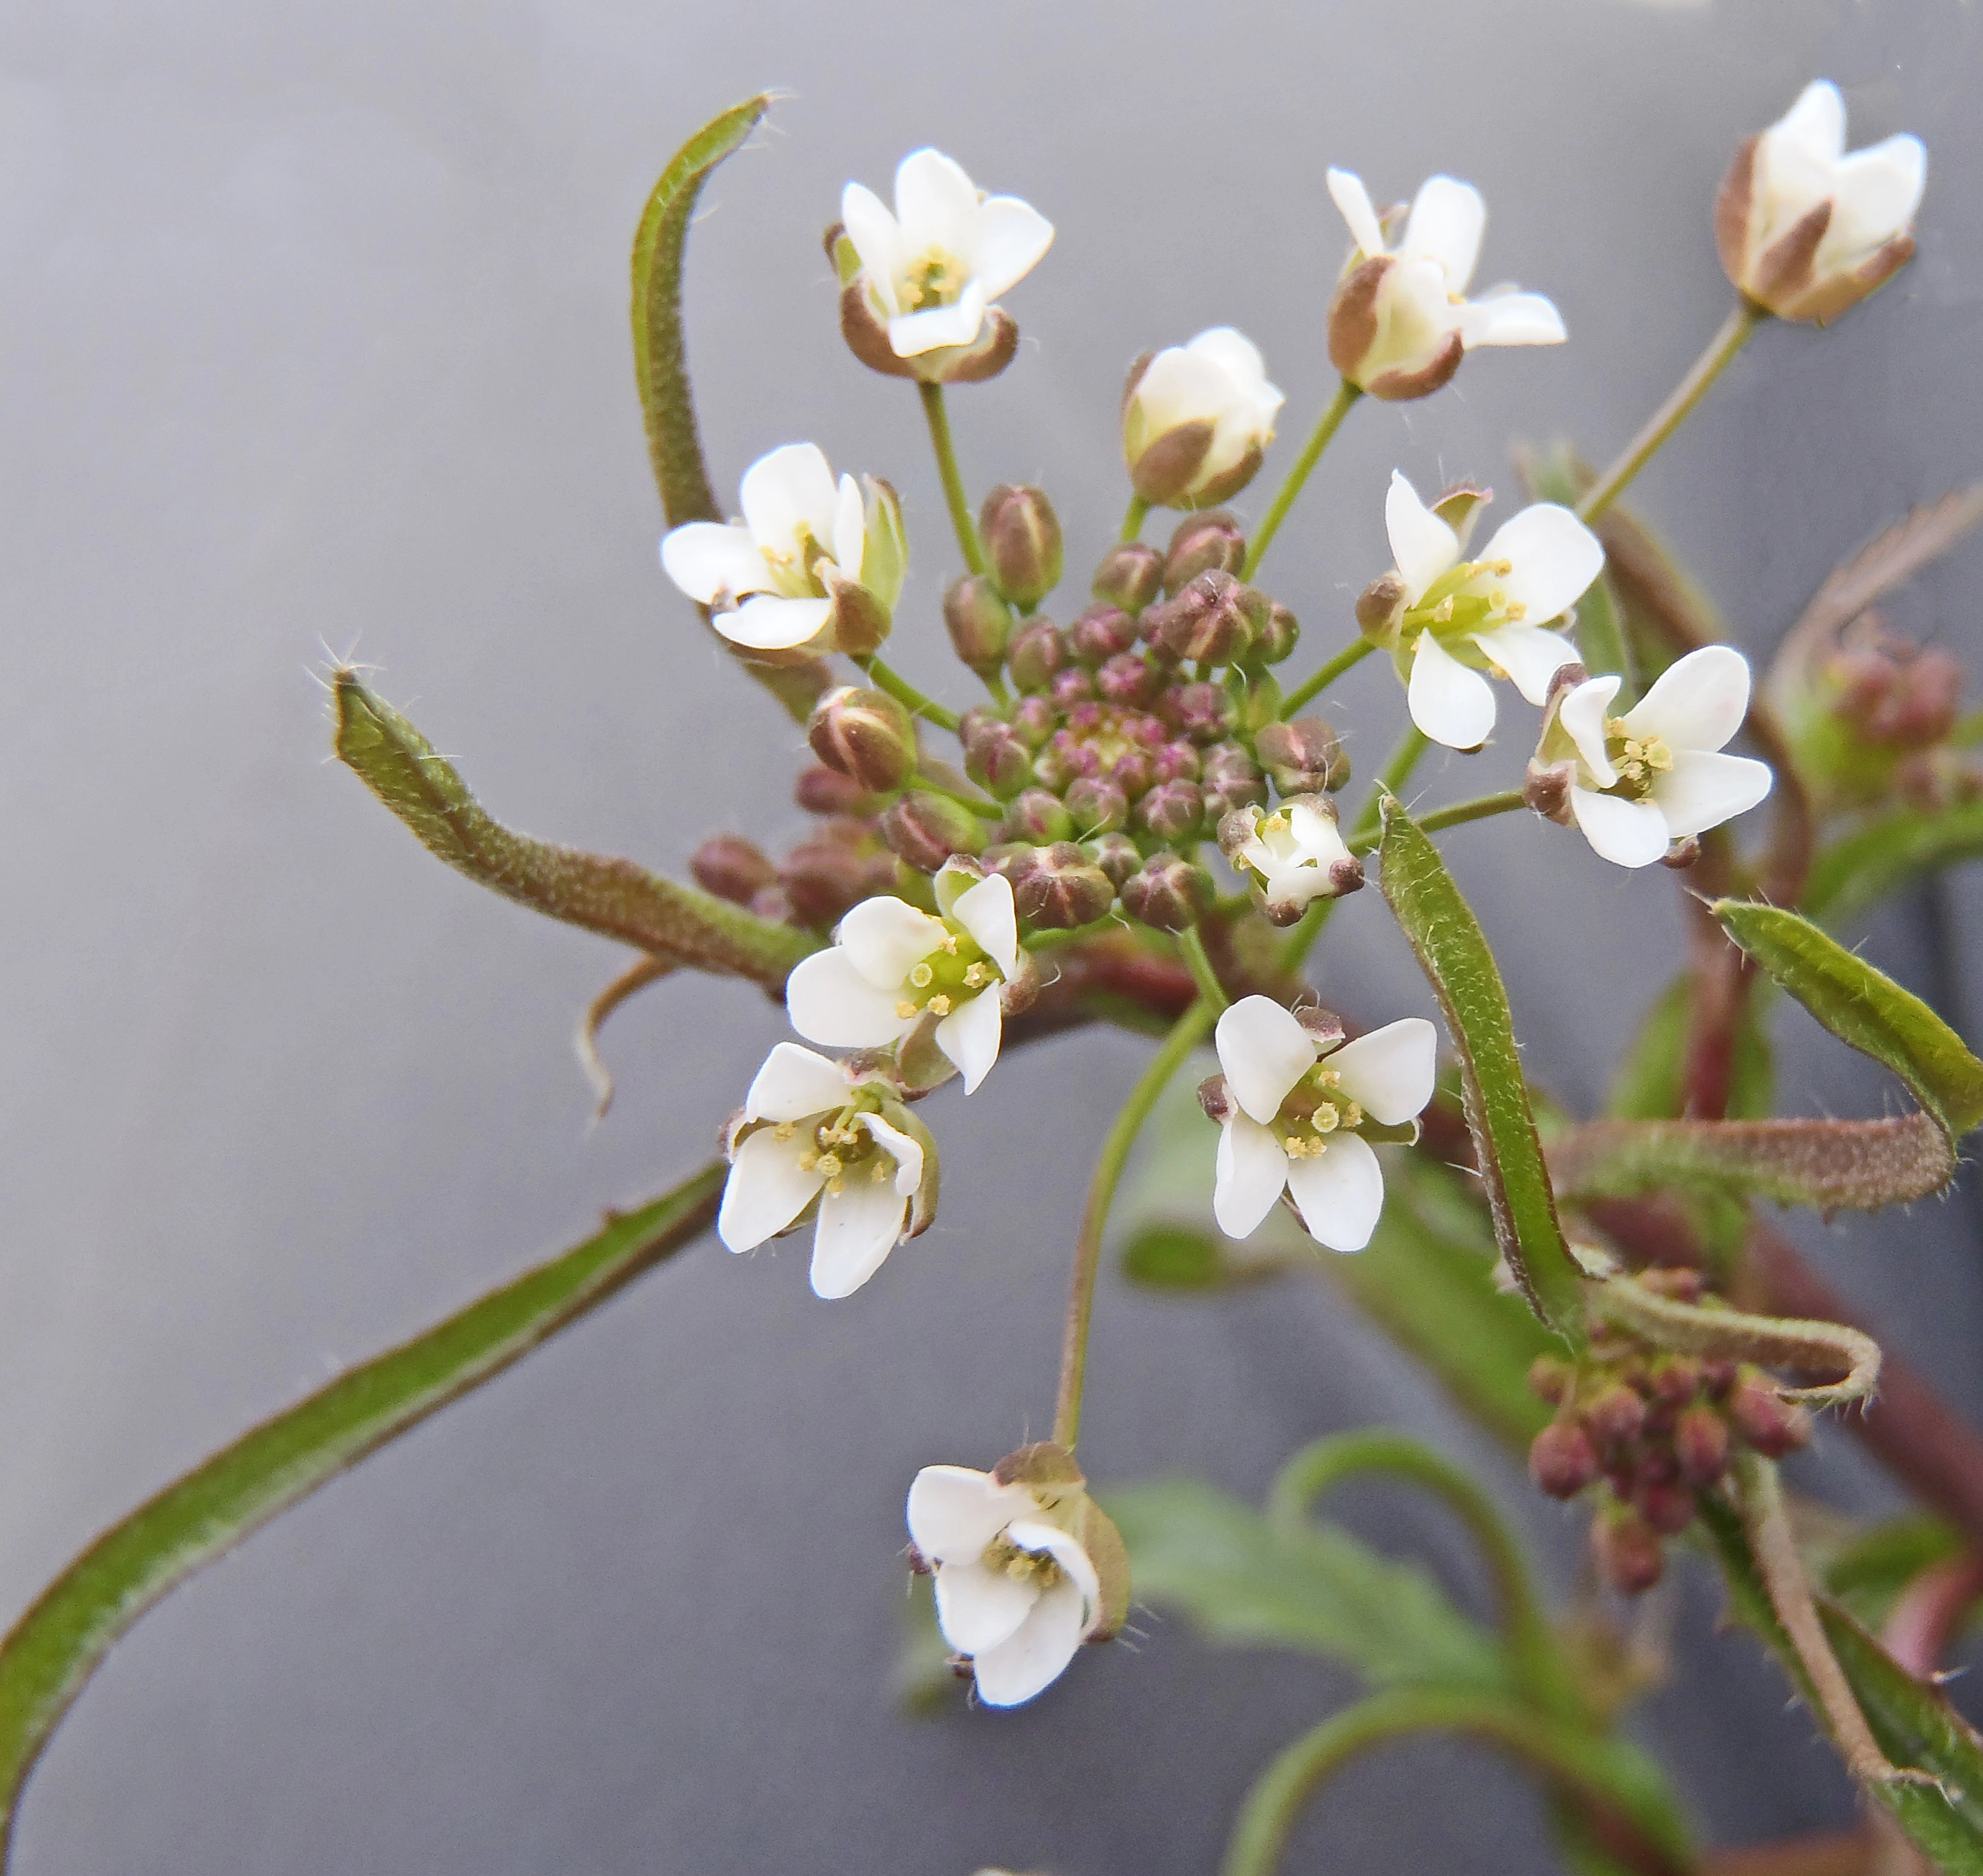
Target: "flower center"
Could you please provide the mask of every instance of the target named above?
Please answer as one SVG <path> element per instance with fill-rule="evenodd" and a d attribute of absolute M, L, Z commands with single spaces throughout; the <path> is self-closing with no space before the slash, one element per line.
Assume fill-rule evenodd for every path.
<path fill-rule="evenodd" d="M 802 524 L 786 547 L 761 543 L 759 550 L 771 573 L 777 590 L 782 597 L 794 598 L 828 597 L 828 589 L 818 570 L 822 563 L 829 567 L 837 567 L 830 550 L 821 545 L 809 528 Z"/>
<path fill-rule="evenodd" d="M 987 1547 L 981 1559 L 985 1567 L 1043 1592 L 1062 1580 L 1064 1571 L 1050 1553 L 1030 1550 L 1018 1545 L 1002 1533 Z"/>
<path fill-rule="evenodd" d="M 903 276 L 901 299 L 908 312 L 915 312 L 952 303 L 961 291 L 968 273 L 957 258 L 941 249 L 932 248 L 908 267 Z"/>
<path fill-rule="evenodd" d="M 1356 1131 L 1366 1118 L 1359 1104 L 1341 1092 L 1339 1073 L 1320 1062 L 1306 1074 L 1285 1099 L 1272 1126 L 1277 1140 L 1290 1159 L 1320 1157 L 1327 1149 L 1328 1137 L 1339 1130 Z"/>
<path fill-rule="evenodd" d="M 1657 775 L 1672 771 L 1674 757 L 1667 744 L 1658 736 L 1637 738 L 1629 732 L 1622 718 L 1610 718 L 1605 724 L 1606 752 L 1619 774 L 1619 782 L 1608 792 L 1629 799 L 1640 799 L 1650 793 Z"/>
<path fill-rule="evenodd" d="M 1513 573 L 1513 563 L 1504 558 L 1490 561 L 1462 561 L 1433 583 L 1403 616 L 1401 630 L 1402 642 L 1409 643 L 1423 630 L 1432 630 L 1442 639 L 1460 641 L 1450 648 L 1459 654 L 1470 635 L 1524 621 L 1527 609 L 1522 603 L 1510 600 L 1502 583 Z"/>
<path fill-rule="evenodd" d="M 863 1172 L 874 1182 L 880 1183 L 893 1175 L 892 1156 L 883 1151 L 872 1135 L 856 1122 L 864 1108 L 851 1105 L 823 1117 L 811 1125 L 811 1142 L 801 1153 L 798 1163 L 801 1171 L 821 1175 L 830 1195 L 840 1195 L 848 1177 Z M 808 1122 L 784 1122 L 777 1126 L 777 1137 L 782 1140 L 793 1140 Z"/>
<path fill-rule="evenodd" d="M 954 925 L 948 929 L 942 945 L 911 967 L 895 1008 L 898 1017 L 907 1020 L 926 1010 L 939 1018 L 948 1016 L 960 1004 L 1002 980 L 1002 973 L 968 933 Z"/>

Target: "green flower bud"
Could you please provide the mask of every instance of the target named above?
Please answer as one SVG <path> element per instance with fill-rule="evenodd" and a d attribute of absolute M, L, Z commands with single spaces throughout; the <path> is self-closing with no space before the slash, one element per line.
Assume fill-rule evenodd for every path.
<path fill-rule="evenodd" d="M 974 854 L 981 851 L 986 842 L 985 823 L 958 803 L 933 793 L 917 790 L 891 807 L 882 817 L 881 831 L 891 849 L 909 866 L 925 874 L 935 874 L 954 854 Z"/>
<path fill-rule="evenodd" d="M 1009 662 L 1013 683 L 1023 692 L 1045 691 L 1055 676 L 1068 662 L 1068 649 L 1060 630 L 1049 620 L 1036 619 L 1023 627 L 1012 643 Z"/>
<path fill-rule="evenodd" d="M 1216 887 L 1209 871 L 1175 854 L 1159 854 L 1151 858 L 1139 871 L 1122 883 L 1121 895 L 1125 911 L 1132 918 L 1162 931 L 1179 932 L 1195 926 L 1210 908 L 1216 898 Z"/>
<path fill-rule="evenodd" d="M 943 604 L 945 621 L 954 647 L 961 660 L 981 677 L 989 678 L 1002 667 L 1013 623 L 1010 610 L 988 577 L 969 576 L 956 580 L 946 592 Z"/>
<path fill-rule="evenodd" d="M 1082 838 L 1125 828 L 1129 819 L 1129 804 L 1123 790 L 1112 781 L 1082 776 L 1068 787 L 1065 798 L 1067 810 Z"/>
<path fill-rule="evenodd" d="M 1034 849 L 1029 858 L 1018 858 L 1002 868 L 1013 885 L 1016 907 L 1020 916 L 1039 929 L 1069 929 L 1087 925 L 1105 916 L 1115 901 L 1115 888 L 1106 874 L 1073 843 L 1064 841 Z"/>
<path fill-rule="evenodd" d="M 1095 600 L 1135 615 L 1155 600 L 1162 590 L 1164 557 L 1159 550 L 1141 542 L 1121 543 L 1105 555 L 1093 577 L 1091 590 Z"/>
<path fill-rule="evenodd" d="M 1175 594 L 1199 574 L 1209 570 L 1236 574 L 1246 557 L 1246 540 L 1236 520 L 1228 511 L 1213 510 L 1189 517 L 1175 530 L 1164 560 L 1163 586 L 1166 594 Z"/>
<path fill-rule="evenodd" d="M 1276 601 L 1270 604 L 1266 624 L 1260 630 L 1253 655 L 1263 664 L 1272 665 L 1282 662 L 1293 652 L 1299 640 L 1299 625 L 1294 614 L 1286 607 Z"/>
<path fill-rule="evenodd" d="M 1042 788 L 1027 788 L 1009 804 L 1002 830 L 1007 839 L 1035 845 L 1046 845 L 1071 839 L 1075 831 L 1075 821 L 1067 806 L 1055 795 Z"/>
<path fill-rule="evenodd" d="M 980 530 L 992 580 L 1001 595 L 1024 611 L 1030 611 L 1059 582 L 1063 565 L 1062 533 L 1056 515 L 1043 491 L 1031 487 L 1000 485 L 987 496 L 980 513 Z"/>
<path fill-rule="evenodd" d="M 1349 765 L 1334 731 L 1325 720 L 1318 717 L 1269 724 L 1259 731 L 1254 741 L 1258 759 L 1282 795 L 1339 790 L 1349 778 Z"/>
<path fill-rule="evenodd" d="M 1266 624 L 1272 603 L 1256 589 L 1244 585 L 1229 573 L 1213 569 L 1202 572 L 1145 617 L 1145 627 L 1165 653 L 1177 660 L 1189 660 L 1215 665 L 1232 664 L 1246 657 L 1255 643 L 1258 630 Z"/>
<path fill-rule="evenodd" d="M 915 727 L 904 707 L 884 692 L 845 685 L 828 692 L 817 705 L 807 728 L 811 748 L 826 766 L 858 781 L 864 789 L 879 793 L 901 788 L 915 771 L 918 759 Z"/>
<path fill-rule="evenodd" d="M 1187 780 L 1176 780 L 1159 784 L 1142 798 L 1137 806 L 1138 823 L 1155 838 L 1169 843 L 1179 843 L 1195 838 L 1201 831 L 1203 818 L 1203 798 L 1199 785 Z"/>
<path fill-rule="evenodd" d="M 1084 851 L 1120 891 L 1126 881 L 1142 868 L 1144 858 L 1132 838 L 1122 831 L 1111 831 L 1082 843 Z"/>

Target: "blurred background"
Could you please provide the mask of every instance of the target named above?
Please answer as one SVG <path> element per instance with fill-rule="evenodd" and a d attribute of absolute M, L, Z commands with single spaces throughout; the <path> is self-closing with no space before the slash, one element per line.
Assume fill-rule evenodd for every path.
<path fill-rule="evenodd" d="M 955 687 L 935 603 L 951 563 L 920 418 L 907 386 L 875 378 L 844 352 L 819 237 L 849 177 L 885 190 L 896 160 L 931 141 L 1056 223 L 1053 252 L 1008 299 L 1025 335 L 1016 365 L 951 400 L 968 480 L 1038 480 L 1058 504 L 1072 579 L 1120 515 L 1122 372 L 1138 351 L 1232 322 L 1288 393 L 1284 463 L 1332 383 L 1321 313 L 1345 241 L 1322 174 L 1359 169 L 1380 202 L 1449 169 L 1490 206 L 1483 279 L 1512 278 L 1553 296 L 1572 334 L 1550 351 L 1487 353 L 1432 400 L 1358 410 L 1281 538 L 1270 583 L 1308 625 L 1303 669 L 1339 640 L 1354 593 L 1386 565 L 1383 479 L 1402 466 L 1425 489 L 1461 475 L 1514 492 L 1513 439 L 1570 435 L 1602 460 L 1630 434 L 1720 319 L 1728 291 L 1714 260 L 1711 196 L 1734 143 L 1828 75 L 1843 87 L 1855 142 L 1921 133 L 1931 150 L 1915 264 L 1834 331 L 1765 330 L 1644 480 L 1634 500 L 1690 559 L 1733 637 L 1765 654 L 1837 558 L 1909 507 L 1983 469 L 1975 416 L 1983 272 L 1983 15 L 1945 0 L 688 6 L 665 0 L 72 0 L 0 22 L 0 1122 L 9 1217 L 0 1269 L 0 1602 L 19 1607 L 95 1531 L 248 1423 L 584 1233 L 705 1159 L 779 1013 L 748 987 L 669 982 L 608 1032 L 617 1106 L 603 1125 L 572 1055 L 583 1004 L 620 967 L 604 943 L 536 919 L 448 873 L 328 764 L 320 676 L 346 654 L 461 764 L 487 805 L 531 831 L 678 870 L 707 832 L 732 829 L 782 849 L 801 741 L 708 643 L 655 565 L 660 530 L 633 393 L 625 256 L 660 168 L 719 109 L 767 85 L 785 88 L 770 128 L 718 174 L 690 253 L 689 332 L 712 473 L 725 499 L 756 456 L 799 438 L 902 489 L 917 548 L 893 657 L 912 679 Z M 35 1775 L 18 1847 L 22 1876 L 854 1869 L 961 1876 L 984 1862 L 1061 1876 L 1184 1876 L 1215 1864 L 1234 1803 L 1272 1750 L 1349 1691 L 1312 1661 L 1216 1651 L 1160 1620 L 1140 1647 L 1098 1653 L 1034 1707 L 914 1720 L 891 1692 L 901 1626 L 901 1496 L 918 1465 L 988 1464 L 1049 1414 L 1067 1248 L 1092 1149 L 1148 1045 L 1078 1033 L 928 1114 L 945 1155 L 940 1224 L 843 1304 L 817 1302 L 802 1244 L 732 1259 L 711 1242 L 250 1541 L 146 1619 L 91 1686 Z M 1299 1442 L 1376 1420 L 1426 1431 L 1503 1487 L 1560 1585 L 1580 1537 L 1321 1285 L 1289 1284 L 1212 1303 L 1104 1289 L 1082 1457 L 1102 1484 L 1191 1470 L 1256 1493 Z M 1677 894 L 1523 817 L 1461 831 L 1446 848 L 1503 956 L 1531 1068 L 1573 1107 L 1600 1098 L 1610 1062 L 1680 943 Z M 1687 1573 L 1668 1603 L 1677 1667 L 1637 1734 L 1673 1767 L 1711 1840 L 1758 1839 L 1850 1821 L 1851 1795 L 1773 1669 L 1740 1637 L 1715 1638 L 1715 1591 Z M 1539 1808 L 1498 1764 L 1455 1747 L 1401 1749 L 1316 1807 L 1289 1868 L 1528 1871 L 1548 1861 Z M 1825 1274 L 1971 1412 L 1983 1415 L 1983 1271 L 1972 1198 L 1793 1230 Z M 1972 1039 L 1983 878 L 1957 878 L 1882 919 L 1869 955 L 1935 997 Z M 1377 895 L 1352 900 L 1331 926 L 1323 994 L 1366 1022 L 1429 1011 L 1429 998 Z M 1877 1113 L 1893 1088 L 1799 1015 L 1781 1035 L 1782 1100 L 1793 1112 Z M 1480 1606 L 1463 1547 L 1434 1514 L 1382 1493 L 1345 1495 L 1349 1520 Z M 1919 580 L 1895 622 L 1982 660 L 1973 543 Z M 1380 660 L 1336 693 L 1335 714 L 1367 774 L 1403 720 Z M 1835 1431 L 1805 1482 L 1848 1506 L 1877 1507 L 1888 1489 Z M 1462 776 L 1425 770 L 1423 800 L 1506 785 L 1527 751 L 1512 735 Z"/>

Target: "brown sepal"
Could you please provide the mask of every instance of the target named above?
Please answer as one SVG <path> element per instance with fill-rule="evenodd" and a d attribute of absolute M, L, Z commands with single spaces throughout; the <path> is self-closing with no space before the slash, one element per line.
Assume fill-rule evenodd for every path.
<path fill-rule="evenodd" d="M 1415 372 L 1395 370 L 1383 373 L 1363 386 L 1369 394 L 1383 401 L 1409 401 L 1426 396 L 1443 387 L 1456 374 L 1464 357 L 1465 347 L 1459 332 L 1450 333 L 1430 362 Z"/>

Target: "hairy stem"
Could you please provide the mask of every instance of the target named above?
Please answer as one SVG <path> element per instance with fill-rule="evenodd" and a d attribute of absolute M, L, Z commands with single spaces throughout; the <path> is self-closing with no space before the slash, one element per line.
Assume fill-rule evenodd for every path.
<path fill-rule="evenodd" d="M 1241 571 L 1242 580 L 1252 580 L 1272 542 L 1319 459 L 1354 403 L 1363 394 L 1359 388 L 1343 380 L 1254 535 Z"/>
<path fill-rule="evenodd" d="M 957 714 L 931 699 L 911 685 L 876 654 L 869 654 L 854 660 L 878 687 L 908 708 L 911 714 L 925 719 L 954 734 L 959 726 Z"/>
<path fill-rule="evenodd" d="M 972 575 L 983 575 L 987 567 L 958 465 L 941 385 L 921 382 L 918 388 L 954 529 L 965 561 Z"/>
<path fill-rule="evenodd" d="M 1378 647 L 1373 640 L 1359 637 L 1294 691 L 1284 701 L 1280 714 L 1283 719 L 1291 718 L 1300 709 Z"/>
<path fill-rule="evenodd" d="M 1586 493 L 1578 506 L 1578 515 L 1587 522 L 1595 520 L 1606 512 L 1699 403 L 1708 389 L 1770 314 L 1747 299 L 1739 297 L 1727 318 L 1677 386 L 1630 443 Z"/>

